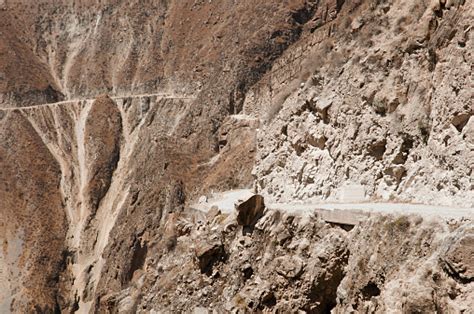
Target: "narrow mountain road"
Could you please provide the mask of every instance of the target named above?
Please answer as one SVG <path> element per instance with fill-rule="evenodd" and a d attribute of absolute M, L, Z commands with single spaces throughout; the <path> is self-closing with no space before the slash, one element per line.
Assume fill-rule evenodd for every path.
<path fill-rule="evenodd" d="M 474 208 L 448 207 L 442 206 L 421 204 L 399 203 L 368 202 L 366 203 L 326 203 L 304 204 L 281 204 L 277 203 L 268 205 L 269 208 L 278 209 L 285 211 L 296 212 L 310 212 L 316 210 L 339 211 L 352 211 L 362 213 L 400 214 L 404 215 L 415 214 L 424 217 L 438 217 L 450 219 L 474 218 Z"/>
<path fill-rule="evenodd" d="M 408 215 L 412 214 L 419 215 L 425 218 L 461 219 L 465 218 L 474 219 L 474 208 L 452 207 L 421 204 L 368 202 L 352 203 L 270 203 L 266 204 L 267 208 L 300 214 L 301 215 L 311 215 L 315 213 L 319 213 L 323 219 L 330 222 L 341 223 L 354 224 L 373 213 L 386 214 L 393 214 Z M 249 190 L 244 189 L 242 190 L 234 190 L 216 194 L 212 197 L 206 200 L 202 197 L 200 202 L 190 207 L 203 211 L 207 211 L 213 206 L 218 206 L 221 211 L 229 213 L 234 210 L 234 204 L 240 200 L 247 200 L 253 193 Z"/>
<path fill-rule="evenodd" d="M 39 107 L 52 106 L 65 105 L 82 101 L 92 101 L 96 98 L 85 98 L 81 99 L 73 99 L 52 103 L 48 103 L 29 106 L 19 107 L 8 107 L 0 108 L 0 111 L 4 111 L 25 110 L 39 108 Z M 118 96 L 113 96 L 109 98 L 114 99 L 112 100 L 131 98 L 157 97 L 163 98 L 170 99 L 196 99 L 193 97 L 182 95 L 177 95 L 161 93 L 152 93 L 150 94 L 138 94 Z"/>

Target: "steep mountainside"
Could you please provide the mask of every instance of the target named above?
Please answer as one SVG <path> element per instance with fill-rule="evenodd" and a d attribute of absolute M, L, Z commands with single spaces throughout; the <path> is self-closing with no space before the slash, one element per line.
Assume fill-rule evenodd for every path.
<path fill-rule="evenodd" d="M 474 20 L 472 3 L 455 5 L 451 2 L 406 2 L 400 1 L 375 3 L 369 1 L 354 5 L 346 4 L 333 24 L 323 26 L 306 40 L 302 40 L 282 57 L 283 62 L 279 62 L 253 90 L 256 102 L 250 101 L 244 107 L 244 112 L 260 111 L 260 116 L 267 120 L 260 133 L 256 173 L 258 190 L 279 200 L 301 199 L 306 200 L 336 199 L 343 185 L 363 184 L 367 196 L 376 199 L 451 205 L 474 206 L 473 176 L 474 162 L 474 128 L 473 77 L 472 66 L 474 62 L 471 26 Z"/>
<path fill-rule="evenodd" d="M 354 312 L 437 312 L 468 313 L 474 306 L 473 214 L 461 219 L 374 214 L 355 225 L 329 222 L 317 213 L 294 213 L 276 209 L 279 203 L 312 203 L 343 200 L 348 186 L 359 190 L 358 201 L 420 203 L 464 207 L 468 213 L 474 205 L 473 42 L 474 3 L 468 1 L 342 0 L 241 1 L 183 0 L 139 1 L 0 0 L 0 237 L 0 312 L 43 313 L 279 312 L 341 313 Z M 240 188 L 251 189 L 275 205 L 264 210 L 263 200 L 249 206 L 251 212 L 225 213 L 214 207 L 205 213 L 194 208 L 216 192 Z"/>

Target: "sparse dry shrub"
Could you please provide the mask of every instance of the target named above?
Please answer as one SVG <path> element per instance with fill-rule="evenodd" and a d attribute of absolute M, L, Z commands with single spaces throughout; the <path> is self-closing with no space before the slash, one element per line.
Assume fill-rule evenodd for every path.
<path fill-rule="evenodd" d="M 164 227 L 164 231 L 162 241 L 163 249 L 168 252 L 169 252 L 175 249 L 177 244 L 177 239 L 178 237 L 177 232 L 178 228 L 177 227 L 179 219 L 179 214 L 177 213 L 170 213 L 172 214 L 168 215 L 167 220 Z"/>
<path fill-rule="evenodd" d="M 313 73 L 323 67 L 325 63 L 327 55 L 326 53 L 322 53 L 319 51 L 318 51 L 311 53 L 302 63 L 302 67 L 305 71 L 309 73 Z"/>
<path fill-rule="evenodd" d="M 247 308 L 245 300 L 240 294 L 236 294 L 234 298 L 233 297 L 233 302 L 235 306 L 239 309 L 245 309 Z"/>
<path fill-rule="evenodd" d="M 389 233 L 389 234 L 400 233 L 406 233 L 410 227 L 410 221 L 408 216 L 401 216 L 397 218 L 396 219 L 386 223 L 384 227 L 385 231 Z"/>
<path fill-rule="evenodd" d="M 366 267 L 367 261 L 363 258 L 359 258 L 359 260 L 357 262 L 358 271 L 362 272 L 366 272 L 367 271 Z"/>
<path fill-rule="evenodd" d="M 337 52 L 333 52 L 331 55 L 331 61 L 330 59 L 331 68 L 335 70 L 335 71 L 339 71 L 339 70 L 346 62 L 346 57 L 342 54 L 344 53 Z"/>
<path fill-rule="evenodd" d="M 341 23 L 341 24 L 344 29 L 350 29 L 351 27 L 351 26 L 353 19 L 350 15 L 346 15 Z"/>
<path fill-rule="evenodd" d="M 418 121 L 418 129 L 419 131 L 424 144 L 427 144 L 430 134 L 430 130 L 431 128 L 430 123 L 427 117 L 423 117 L 419 120 Z"/>
<path fill-rule="evenodd" d="M 300 79 L 296 79 L 291 82 L 287 85 L 278 93 L 276 95 L 272 100 L 272 102 L 268 110 L 267 109 L 266 119 L 264 119 L 268 122 L 272 121 L 278 114 L 279 113 L 288 97 L 297 90 L 300 83 L 301 83 Z"/>
<path fill-rule="evenodd" d="M 327 39 L 327 40 L 322 41 L 319 46 L 321 52 L 325 54 L 327 54 L 331 52 L 333 50 L 334 46 L 334 42 L 331 40 Z"/>
<path fill-rule="evenodd" d="M 394 221 L 396 228 L 402 232 L 406 232 L 410 226 L 410 222 L 408 217 L 406 216 L 401 216 Z"/>
<path fill-rule="evenodd" d="M 172 235 L 167 236 L 164 240 L 166 250 L 169 252 L 174 250 L 176 248 L 177 242 L 177 238 L 176 234 L 172 234 Z"/>
<path fill-rule="evenodd" d="M 401 16 L 403 17 L 398 18 L 396 22 L 395 23 L 395 27 L 394 31 L 396 34 L 400 34 L 401 33 L 405 30 L 405 26 L 407 19 L 407 17 L 405 16 Z"/>
<path fill-rule="evenodd" d="M 385 116 L 387 112 L 387 107 L 385 99 L 377 99 L 377 98 L 373 100 L 372 105 L 373 108 L 375 112 L 376 113 L 382 116 Z"/>
<path fill-rule="evenodd" d="M 287 98 L 289 97 L 290 93 L 291 92 L 286 92 L 284 93 L 280 93 L 276 95 L 271 104 L 267 112 L 266 119 L 267 123 L 268 122 L 272 121 L 277 114 L 278 114 Z"/>
<path fill-rule="evenodd" d="M 303 67 L 303 71 L 299 77 L 299 80 L 302 82 L 306 82 L 309 78 L 311 74 L 309 70 L 308 69 Z"/>

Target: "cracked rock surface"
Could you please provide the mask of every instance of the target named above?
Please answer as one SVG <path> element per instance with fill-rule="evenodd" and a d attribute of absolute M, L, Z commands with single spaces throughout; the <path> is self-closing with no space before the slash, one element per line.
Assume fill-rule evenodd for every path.
<path fill-rule="evenodd" d="M 267 120 L 259 134 L 258 155 L 255 171 L 258 191 L 275 200 L 288 201 L 295 199 L 309 201 L 340 199 L 343 186 L 356 184 L 364 186 L 366 199 L 414 202 L 474 207 L 472 182 L 474 158 L 472 78 L 473 48 L 472 38 L 473 6 L 469 2 L 447 6 L 443 2 L 411 3 L 400 1 L 388 1 L 378 5 L 367 2 L 355 7 L 348 3 L 330 29 L 332 36 L 319 36 L 298 46 L 303 52 L 301 58 L 295 58 L 296 52 L 289 52 L 283 57 L 287 62 L 282 68 L 275 67 L 267 77 L 272 98 L 268 99 L 268 90 L 255 90 L 256 96 L 267 100 L 258 103 L 260 112 Z M 247 111 L 255 110 L 249 101 Z M 283 70 L 296 75 L 288 77 Z M 352 9 L 351 15 L 342 15 Z"/>

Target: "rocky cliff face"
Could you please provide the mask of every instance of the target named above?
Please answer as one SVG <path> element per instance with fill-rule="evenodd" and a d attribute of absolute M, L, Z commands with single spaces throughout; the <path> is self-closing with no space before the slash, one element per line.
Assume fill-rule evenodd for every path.
<path fill-rule="evenodd" d="M 60 285 L 64 300 L 71 309 L 82 305 L 87 306 L 86 295 L 92 298 L 104 264 L 102 256 L 109 241 L 123 241 L 122 237 L 115 237 L 111 234 L 112 228 L 133 228 L 122 232 L 134 234 L 138 232 L 128 221 L 145 221 L 161 223 L 165 211 L 173 211 L 183 207 L 187 189 L 202 189 L 216 184 L 215 174 L 220 174 L 221 184 L 239 184 L 239 180 L 248 180 L 250 171 L 237 173 L 223 173 L 229 158 L 236 162 L 248 163 L 250 159 L 233 157 L 238 151 L 222 152 L 221 157 L 210 162 L 177 139 L 175 134 L 192 102 L 190 98 L 165 98 L 156 96 L 112 99 L 104 96 L 91 101 L 68 102 L 53 106 L 42 106 L 31 108 L 6 110 L 2 121 L 6 132 L 1 133 L 6 166 L 2 170 L 2 192 L 7 202 L 1 202 L 5 209 L 2 219 L 7 230 L 13 229 L 10 237 L 15 238 L 24 232 L 33 233 L 23 243 L 18 259 L 28 258 L 20 253 L 46 250 L 43 262 L 50 266 L 65 267 L 63 276 L 57 278 L 61 270 L 56 269 L 49 279 L 52 286 Z M 25 283 L 46 272 L 21 273 Z M 58 246 L 53 252 L 53 243 L 48 244 L 48 236 L 54 236 Z M 241 133 L 240 141 L 252 143 L 252 138 Z M 16 186 L 18 180 L 27 181 L 27 186 Z M 12 219 L 23 219 L 14 225 L 7 222 Z M 124 252 L 114 252 L 120 254 L 128 254 L 128 247 L 123 247 Z M 50 227 L 51 223 L 58 224 L 59 231 Z M 64 302 L 53 298 L 46 303 Z M 22 199 L 24 208 L 14 204 Z M 29 225 L 29 221 L 38 223 L 40 227 Z M 33 171 L 38 178 L 26 174 Z M 245 131 L 245 123 L 239 123 Z M 244 150 L 248 144 L 238 147 Z M 38 238 L 47 241 L 38 243 Z M 28 162 L 34 157 L 35 163 Z"/>
<path fill-rule="evenodd" d="M 472 5 L 446 5 L 438 2 L 422 3 L 396 2 L 347 4 L 333 24 L 316 29 L 311 40 L 301 42 L 298 47 L 302 52 L 291 50 L 284 56 L 287 64 L 275 66 L 267 76 L 268 88 L 255 92 L 258 98 L 269 99 L 255 107 L 249 102 L 248 111 L 259 110 L 268 120 L 259 134 L 259 155 L 255 172 L 259 190 L 279 200 L 337 199 L 341 188 L 348 184 L 359 184 L 364 186 L 368 198 L 473 206 L 472 174 L 474 142 L 472 88 L 472 45 L 470 29 L 473 20 Z"/>
<path fill-rule="evenodd" d="M 407 216 L 373 218 L 349 231 L 323 222 L 315 216 L 286 214 L 276 210 L 269 210 L 255 225 L 252 232 L 245 232 L 245 226 L 239 225 L 235 215 L 222 214 L 218 211 L 209 212 L 206 216 L 190 213 L 174 215 L 163 228 L 164 240 L 151 240 L 146 233 L 134 246 L 134 256 L 140 259 L 141 268 L 136 270 L 127 278 L 111 278 L 103 283 L 99 309 L 109 311 L 146 313 L 151 312 L 203 312 L 214 309 L 218 312 L 292 312 L 303 311 L 313 313 L 381 312 L 427 312 L 458 313 L 472 309 L 473 291 L 472 262 L 472 223 L 466 222 L 451 224 Z M 116 292 L 110 293 L 110 286 L 118 287 Z M 113 268 L 120 267 L 118 263 L 109 265 Z"/>
<path fill-rule="evenodd" d="M 345 186 L 357 184 L 363 187 L 366 200 L 384 200 L 473 207 L 474 124 L 471 85 L 473 4 L 465 1 L 282 1 L 160 1 L 151 4 L 140 1 L 5 1 L 0 1 L 0 236 L 0 312 L 28 313 L 76 312 L 80 313 L 167 312 L 294 312 L 300 310 L 313 313 L 378 312 L 469 312 L 474 306 L 473 217 L 449 221 L 436 218 L 374 215 L 356 227 L 328 223 L 315 213 L 295 213 L 255 206 L 256 216 L 242 217 L 212 208 L 207 214 L 191 208 L 200 196 L 237 188 L 252 188 L 264 195 L 267 202 L 322 201 L 339 199 Z"/>

